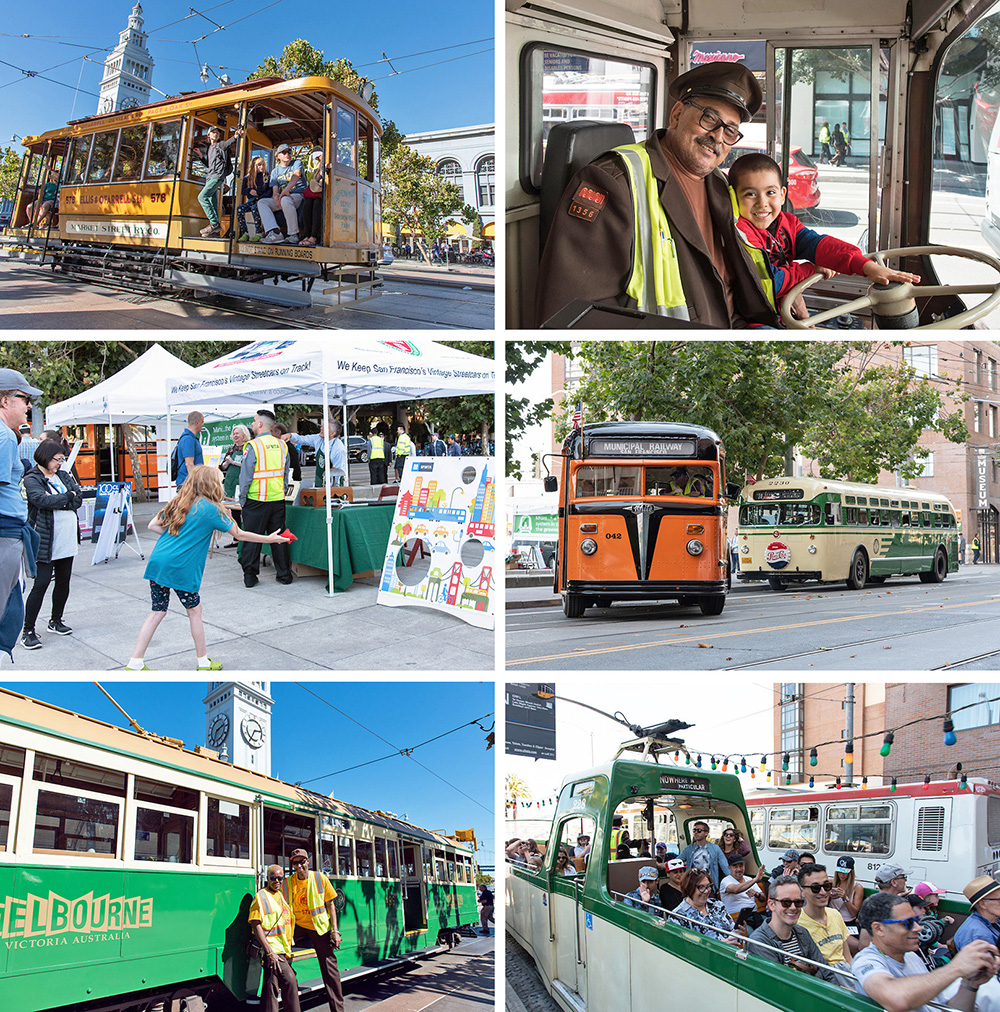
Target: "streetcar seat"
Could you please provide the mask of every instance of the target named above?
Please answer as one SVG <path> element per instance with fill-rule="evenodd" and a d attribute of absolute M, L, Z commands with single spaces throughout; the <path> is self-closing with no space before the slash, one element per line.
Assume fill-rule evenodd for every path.
<path fill-rule="evenodd" d="M 626 124 L 581 120 L 555 124 L 550 130 L 547 141 L 541 179 L 539 215 L 539 251 L 543 249 L 561 197 L 573 176 L 583 167 L 605 152 L 617 146 L 635 142 L 632 128 Z"/>
<path fill-rule="evenodd" d="M 652 859 L 648 857 L 612 861 L 608 863 L 607 883 L 609 892 L 613 893 L 613 899 L 620 901 L 622 896 L 637 888 L 639 869 L 652 863 Z"/>

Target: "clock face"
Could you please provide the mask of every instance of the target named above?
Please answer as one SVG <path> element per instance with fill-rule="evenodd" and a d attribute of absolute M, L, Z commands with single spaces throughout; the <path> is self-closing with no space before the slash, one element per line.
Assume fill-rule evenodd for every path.
<path fill-rule="evenodd" d="M 245 741 L 250 747 L 255 749 L 260 747 L 263 743 L 264 739 L 264 731 L 262 726 L 256 718 L 252 717 L 245 717 L 241 723 L 241 732 Z"/>
<path fill-rule="evenodd" d="M 208 735 L 208 743 L 215 749 L 225 742 L 230 727 L 228 715 L 222 714 L 217 714 L 210 723 Z"/>
<path fill-rule="evenodd" d="M 121 108 L 131 108 L 139 106 L 139 101 L 133 97 L 128 97 L 122 101 Z"/>

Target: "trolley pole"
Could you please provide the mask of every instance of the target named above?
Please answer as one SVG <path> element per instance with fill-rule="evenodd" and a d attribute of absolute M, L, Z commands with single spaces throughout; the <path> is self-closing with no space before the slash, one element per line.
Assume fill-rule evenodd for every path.
<path fill-rule="evenodd" d="M 853 742 L 854 734 L 854 683 L 846 683 L 845 707 L 846 725 L 846 742 Z M 845 782 L 845 786 L 851 786 L 853 783 L 853 762 L 849 763 L 845 761 L 844 764 Z"/>

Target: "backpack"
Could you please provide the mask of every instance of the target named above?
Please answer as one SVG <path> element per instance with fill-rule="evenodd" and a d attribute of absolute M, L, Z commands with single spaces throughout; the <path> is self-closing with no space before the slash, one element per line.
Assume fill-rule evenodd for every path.
<path fill-rule="evenodd" d="M 179 447 L 176 443 L 170 457 L 170 478 L 171 482 L 176 482 L 178 474 L 180 463 L 178 452 Z"/>

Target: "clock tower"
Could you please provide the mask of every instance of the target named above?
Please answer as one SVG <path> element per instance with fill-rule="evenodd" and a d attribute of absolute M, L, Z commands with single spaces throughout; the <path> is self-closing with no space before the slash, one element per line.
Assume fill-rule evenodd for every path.
<path fill-rule="evenodd" d="M 208 747 L 221 753 L 224 747 L 228 760 L 235 765 L 267 775 L 271 774 L 270 731 L 271 708 L 274 700 L 269 696 L 269 682 L 211 682 L 204 700 L 206 707 L 206 743 Z"/>
<path fill-rule="evenodd" d="M 147 35 L 143 30 L 142 5 L 137 2 L 133 8 L 126 28 L 120 32 L 118 45 L 113 49 L 104 64 L 104 74 L 101 82 L 98 113 L 102 114 L 147 104 L 149 100 L 153 60 L 146 46 Z"/>

